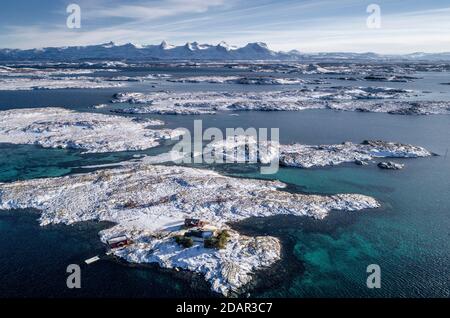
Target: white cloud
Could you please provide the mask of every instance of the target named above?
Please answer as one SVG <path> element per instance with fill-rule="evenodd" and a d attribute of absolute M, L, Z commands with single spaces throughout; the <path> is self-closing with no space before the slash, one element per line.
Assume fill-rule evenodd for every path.
<path fill-rule="evenodd" d="M 223 0 L 187 0 L 189 1 L 181 0 L 170 0 L 166 1 L 161 1 L 141 4 L 125 5 L 115 5 L 103 6 L 103 7 L 88 11 L 88 18 L 107 18 L 111 17 L 137 19 L 141 20 L 150 20 L 168 17 L 178 16 L 184 14 L 195 14 L 207 12 L 210 8 L 224 5 L 227 1 Z"/>

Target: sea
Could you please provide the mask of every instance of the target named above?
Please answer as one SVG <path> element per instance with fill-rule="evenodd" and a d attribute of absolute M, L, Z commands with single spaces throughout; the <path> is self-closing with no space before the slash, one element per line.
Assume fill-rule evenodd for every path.
<path fill-rule="evenodd" d="M 371 298 L 376 297 L 450 297 L 450 115 L 410 116 L 326 110 L 306 110 L 295 112 L 225 112 L 212 115 L 131 115 L 138 117 L 163 119 L 169 128 L 185 127 L 192 130 L 194 120 L 202 120 L 204 128 L 279 128 L 281 143 L 326 144 L 377 139 L 407 143 L 422 146 L 439 155 L 427 158 L 394 160 L 407 165 L 401 171 L 381 170 L 375 165 L 361 166 L 346 164 L 337 167 L 302 169 L 281 167 L 275 175 L 262 175 L 258 166 L 246 164 L 197 166 L 214 170 L 230 176 L 279 180 L 288 184 L 287 191 L 319 194 L 359 193 L 375 197 L 383 206 L 378 209 L 355 212 L 333 212 L 323 220 L 289 216 L 247 219 L 231 226 L 248 235 L 270 235 L 278 237 L 282 243 L 282 260 L 270 268 L 256 273 L 254 282 L 240 297 L 337 297 Z M 130 264 L 105 256 L 105 246 L 99 241 L 98 232 L 112 224 L 93 222 L 64 225 L 38 226 L 39 211 L 30 210 L 0 211 L 0 298 L 122 297 L 153 298 L 218 297 L 200 276 L 161 269 L 156 266 Z M 188 83 L 170 83 L 163 80 L 156 80 L 150 83 L 129 82 L 126 87 L 101 89 L 72 89 L 17 91 L 0 91 L 0 110 L 39 107 L 63 107 L 79 111 L 109 113 L 110 109 L 124 107 L 120 103 L 104 109 L 93 109 L 93 105 L 109 103 L 116 92 L 144 92 L 156 90 L 189 91 L 250 91 L 296 89 L 296 85 L 289 86 Z M 154 155 L 170 150 L 170 144 L 144 151 L 95 154 L 82 154 L 79 150 L 47 149 L 32 145 L 0 144 L 0 182 L 62 176 L 102 169 L 101 165 L 113 164 L 132 159 L 139 155 Z M 428 91 L 421 98 L 432 100 L 450 100 L 450 86 L 440 84 L 449 80 L 449 74 L 444 72 L 425 72 L 415 75 L 420 78 L 410 83 L 345 82 L 331 79 L 330 85 L 383 86 Z M 214 68 L 154 66 L 122 69 L 119 75 L 132 76 L 164 73 L 174 76 L 214 75 L 232 75 L 239 71 L 218 67 Z M 81 289 L 69 289 L 66 284 L 68 264 L 79 264 L 81 268 Z M 377 264 L 381 271 L 381 288 L 367 288 L 367 266 Z M 101 254 L 102 260 L 88 266 L 83 260 Z M 320 75 L 306 75 L 313 79 Z"/>

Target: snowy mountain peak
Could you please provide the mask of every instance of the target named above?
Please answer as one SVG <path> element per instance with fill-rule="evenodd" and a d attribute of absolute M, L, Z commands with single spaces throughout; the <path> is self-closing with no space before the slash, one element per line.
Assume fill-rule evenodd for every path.
<path fill-rule="evenodd" d="M 268 50 L 269 50 L 269 49 L 267 44 L 263 42 L 253 42 L 255 43 L 250 43 L 245 47 L 250 47 L 255 49 Z"/>
<path fill-rule="evenodd" d="M 197 42 L 187 42 L 185 45 L 185 47 L 191 51 L 204 50 L 205 50 L 211 47 L 210 45 L 206 44 L 200 44 Z"/>
<path fill-rule="evenodd" d="M 59 61 L 84 60 L 88 59 L 95 60 L 127 60 L 134 61 L 157 60 L 279 60 L 327 61 L 344 60 L 378 61 L 385 60 L 407 60 L 418 61 L 422 60 L 443 61 L 450 61 L 450 53 L 416 53 L 404 55 L 383 55 L 371 53 L 322 53 L 306 54 L 294 50 L 287 52 L 276 52 L 270 49 L 266 43 L 260 42 L 251 43 L 239 48 L 231 46 L 225 42 L 221 42 L 217 45 L 201 44 L 197 42 L 190 42 L 180 46 L 175 46 L 163 41 L 158 45 L 149 45 L 141 46 L 131 43 L 120 45 L 112 42 L 96 45 L 60 47 L 50 47 L 39 49 L 0 49 L 0 61 Z"/>
<path fill-rule="evenodd" d="M 160 45 L 159 47 L 164 50 L 166 50 L 174 48 L 175 46 L 168 43 L 167 41 L 163 40 Z"/>
<path fill-rule="evenodd" d="M 131 43 L 127 43 L 126 46 L 133 47 L 139 49 L 141 49 L 145 47 L 144 45 L 130 42 Z"/>
<path fill-rule="evenodd" d="M 124 44 L 120 46 L 121 45 L 115 45 L 117 46 L 130 49 L 142 49 L 143 47 L 144 46 L 132 43 L 128 43 Z"/>
<path fill-rule="evenodd" d="M 197 42 L 190 43 L 192 42 L 187 42 L 184 47 L 191 51 L 193 51 L 197 49 Z"/>
<path fill-rule="evenodd" d="M 107 43 L 101 44 L 101 46 L 105 48 L 110 48 L 118 46 L 114 43 L 116 42 L 111 41 Z"/>
<path fill-rule="evenodd" d="M 299 59 L 295 56 L 289 56 L 285 53 L 281 54 L 270 50 L 265 43 L 258 42 L 249 44 L 240 48 L 233 47 L 225 42 L 221 42 L 217 45 L 203 44 L 196 42 L 189 42 L 181 46 L 170 45 L 166 41 L 162 41 L 160 45 L 153 45 L 139 46 L 132 44 L 117 45 L 116 43 L 112 42 L 96 45 L 72 47 L 46 48 L 42 51 L 30 50 L 17 50 L 9 51 L 4 49 L 0 49 L 0 60 L 42 60 L 61 61 L 82 59 L 105 60 L 103 59 L 137 60 L 152 60 L 156 59 L 165 60 L 266 60 Z"/>
<path fill-rule="evenodd" d="M 225 49 L 227 51 L 229 51 L 237 49 L 237 47 L 229 45 L 229 44 L 224 41 L 220 42 L 217 46 L 217 47 Z"/>

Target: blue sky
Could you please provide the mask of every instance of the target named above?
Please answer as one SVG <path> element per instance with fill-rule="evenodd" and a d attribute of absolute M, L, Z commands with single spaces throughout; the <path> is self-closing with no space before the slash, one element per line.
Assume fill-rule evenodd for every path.
<path fill-rule="evenodd" d="M 19 48 L 96 44 L 112 41 L 119 43 L 155 44 L 165 40 L 174 44 L 182 44 L 188 41 L 196 41 L 214 44 L 223 41 L 240 46 L 249 42 L 264 41 L 274 50 L 286 50 L 296 49 L 304 52 L 339 51 L 394 53 L 404 53 L 420 51 L 431 52 L 450 51 L 450 0 L 444 0 L 296 0 L 121 0 L 15 0 L 0 4 L 0 47 Z M 69 29 L 66 25 L 66 6 L 76 2 L 81 8 L 81 29 Z M 368 4 L 377 3 L 381 9 L 381 29 L 368 29 L 366 22 L 369 15 L 366 11 Z"/>

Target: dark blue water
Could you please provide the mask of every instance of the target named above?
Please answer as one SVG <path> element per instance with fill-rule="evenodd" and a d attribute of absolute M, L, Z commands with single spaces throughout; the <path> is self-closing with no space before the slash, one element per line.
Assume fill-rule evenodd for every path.
<path fill-rule="evenodd" d="M 177 275 L 171 272 L 158 269 L 153 266 L 146 268 L 131 266 L 105 256 L 91 267 L 80 262 L 95 255 L 104 255 L 104 247 L 98 239 L 97 233 L 110 225 L 90 222 L 71 226 L 50 226 L 42 228 L 36 223 L 36 211 L 10 212 L 6 212 L 0 218 L 0 230 L 2 234 L 2 243 L 0 243 L 0 271 L 2 279 L 0 293 L 2 297 L 111 297 L 187 297 L 214 296 L 200 277 L 192 277 L 185 273 Z M 69 264 L 79 264 L 81 268 L 81 289 L 69 289 L 66 284 L 67 276 L 66 269 Z"/>
<path fill-rule="evenodd" d="M 373 196 L 382 202 L 382 208 L 358 213 L 333 213 L 327 220 L 317 221 L 285 217 L 254 220 L 236 226 L 250 233 L 275 235 L 283 241 L 283 261 L 263 278 L 258 279 L 251 295 L 260 297 L 450 297 L 450 157 L 444 155 L 450 147 L 450 116 L 430 116 L 422 117 L 316 110 L 300 112 L 240 112 L 238 117 L 221 114 L 213 116 L 150 116 L 163 118 L 169 127 L 192 127 L 193 119 L 203 119 L 203 127 L 279 127 L 282 143 L 299 142 L 311 144 L 339 143 L 347 140 L 359 142 L 365 139 L 383 139 L 421 145 L 442 156 L 421 159 L 397 160 L 407 165 L 403 171 L 383 171 L 374 166 L 363 167 L 350 165 L 332 168 L 305 170 L 283 167 L 275 176 L 261 176 L 256 167 L 238 167 L 217 166 L 213 169 L 237 176 L 278 179 L 291 184 L 292 189 L 315 193 L 361 193 Z M 212 296 L 207 287 L 200 279 L 154 268 L 130 267 L 111 259 L 106 259 L 92 265 L 82 267 L 82 289 L 75 291 L 65 288 L 65 267 L 71 263 L 81 264 L 84 259 L 104 252 L 96 233 L 107 225 L 94 223 L 40 228 L 36 220 L 39 215 L 29 212 L 0 214 L 0 230 L 3 238 L 0 242 L 0 297 L 42 296 L 49 297 L 110 296 L 155 297 Z M 75 151 L 48 149 L 19 145 L 0 145 L 0 181 L 7 182 L 22 179 L 63 175 L 84 171 L 83 165 L 102 164 L 130 159 L 134 153 L 124 153 L 83 155 Z M 62 106 L 87 111 L 91 105 L 107 102 L 113 93 L 109 90 L 81 91 L 0 92 L 0 105 L 1 109 L 36 106 Z M 366 267 L 370 264 L 379 264 L 382 271 L 382 289 L 371 290 L 366 287 Z M 142 153 L 152 154 L 163 150 L 150 150 Z"/>

